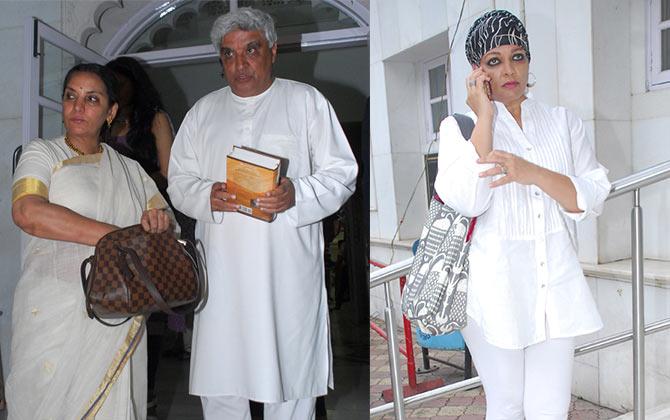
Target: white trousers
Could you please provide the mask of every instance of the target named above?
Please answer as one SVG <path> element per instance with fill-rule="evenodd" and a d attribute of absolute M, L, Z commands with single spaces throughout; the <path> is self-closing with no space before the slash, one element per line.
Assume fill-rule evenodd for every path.
<path fill-rule="evenodd" d="M 568 412 L 571 399 L 572 373 L 574 353 L 574 338 L 551 339 L 522 349 L 514 350 L 500 348 L 492 345 L 485 340 L 480 327 L 469 317 L 468 324 L 461 332 L 472 355 L 473 361 L 482 382 L 486 396 L 486 420 L 564 420 L 568 418 Z"/>
<path fill-rule="evenodd" d="M 251 420 L 251 417 L 248 399 L 234 396 L 223 396 L 207 397 L 203 396 L 201 399 L 204 417 L 205 420 Z M 315 406 L 316 398 L 304 398 L 306 399 L 293 400 L 277 403 L 264 403 L 263 415 L 265 420 L 315 420 Z"/>

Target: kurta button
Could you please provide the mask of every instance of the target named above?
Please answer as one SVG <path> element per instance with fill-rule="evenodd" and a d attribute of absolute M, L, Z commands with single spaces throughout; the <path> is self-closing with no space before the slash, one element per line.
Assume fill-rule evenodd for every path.
<path fill-rule="evenodd" d="M 537 216 L 539 220 L 541 218 L 541 214 L 539 214 Z"/>
<path fill-rule="evenodd" d="M 528 151 L 531 151 L 532 149 L 532 147 L 526 147 L 527 152 Z"/>
<path fill-rule="evenodd" d="M 546 286 L 547 285 L 543 284 L 542 283 L 541 288 L 545 288 Z"/>
<path fill-rule="evenodd" d="M 43 370 L 49 374 L 53 373 L 54 369 L 54 365 L 49 361 L 45 361 L 43 364 Z"/>
<path fill-rule="evenodd" d="M 543 267 L 545 263 L 544 262 L 540 262 L 540 266 Z"/>
<path fill-rule="evenodd" d="M 535 191 L 534 194 L 535 196 L 539 196 L 541 194 L 537 191 Z"/>

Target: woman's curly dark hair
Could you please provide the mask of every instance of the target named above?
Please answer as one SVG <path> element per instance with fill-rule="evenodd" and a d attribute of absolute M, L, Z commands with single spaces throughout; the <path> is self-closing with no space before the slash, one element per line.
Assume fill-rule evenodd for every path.
<path fill-rule="evenodd" d="M 164 108 L 159 94 L 141 65 L 136 59 L 129 57 L 119 57 L 107 63 L 106 67 L 115 73 L 126 77 L 132 85 L 133 94 L 131 99 L 132 113 L 129 117 L 129 130 L 127 137 L 128 144 L 136 153 L 144 158 L 152 160 L 156 159 L 157 154 L 155 142 L 155 137 L 152 132 L 152 125 L 155 115 Z"/>

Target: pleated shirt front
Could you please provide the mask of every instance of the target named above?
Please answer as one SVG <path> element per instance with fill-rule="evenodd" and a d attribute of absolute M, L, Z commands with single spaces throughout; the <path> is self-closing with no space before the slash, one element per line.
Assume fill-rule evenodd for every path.
<path fill-rule="evenodd" d="M 477 163 L 478 156 L 473 145 L 462 136 L 454 118 L 450 116 L 441 123 L 436 191 L 446 203 L 465 215 L 478 216 L 470 250 L 470 271 L 467 312 L 483 330 L 488 342 L 502 348 L 517 349 L 541 342 L 549 338 L 572 337 L 597 331 L 603 326 L 577 257 L 575 222 L 588 216 L 599 214 L 610 189 L 606 169 L 597 162 L 592 144 L 586 135 L 582 121 L 563 107 L 549 107 L 529 98 L 522 103 L 522 130 L 502 103 L 497 103 L 493 126 L 493 148 L 511 153 L 540 166 L 568 176 L 575 186 L 580 213 L 569 213 L 537 186 L 511 183 L 495 188 L 488 187 L 493 177 L 480 178 L 478 174 L 492 166 Z"/>

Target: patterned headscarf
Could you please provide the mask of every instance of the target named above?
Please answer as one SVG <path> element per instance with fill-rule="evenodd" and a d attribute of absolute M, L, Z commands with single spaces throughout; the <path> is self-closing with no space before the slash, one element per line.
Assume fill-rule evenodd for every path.
<path fill-rule="evenodd" d="M 492 10 L 479 17 L 472 25 L 468 33 L 465 45 L 465 50 L 467 58 L 470 64 L 479 65 L 482 57 L 490 50 L 502 45 L 517 45 L 525 49 L 528 60 L 530 60 L 530 54 L 527 34 L 523 24 L 518 18 L 511 13 L 505 10 Z"/>

